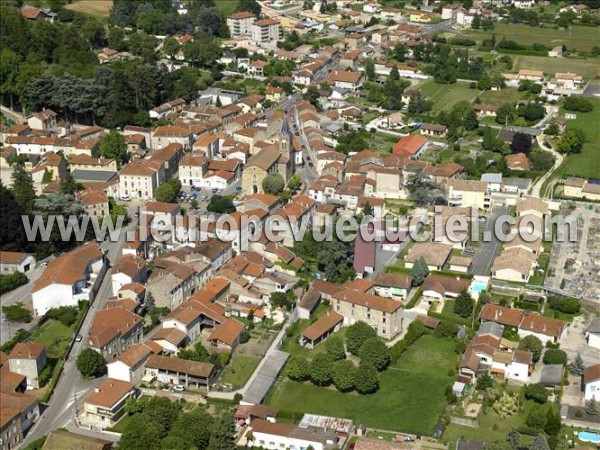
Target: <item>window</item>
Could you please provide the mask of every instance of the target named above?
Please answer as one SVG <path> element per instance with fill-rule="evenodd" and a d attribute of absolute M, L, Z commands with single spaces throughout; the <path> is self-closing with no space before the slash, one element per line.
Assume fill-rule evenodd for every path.
<path fill-rule="evenodd" d="M 384 317 L 383 316 L 382 323 L 386 323 L 386 318 Z"/>

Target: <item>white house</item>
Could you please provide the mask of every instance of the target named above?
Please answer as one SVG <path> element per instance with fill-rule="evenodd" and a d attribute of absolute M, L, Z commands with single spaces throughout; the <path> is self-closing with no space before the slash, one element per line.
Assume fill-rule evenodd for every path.
<path fill-rule="evenodd" d="M 518 327 L 518 333 L 521 338 L 531 335 L 538 337 L 543 343 L 552 342 L 556 343 L 561 341 L 563 337 L 565 337 L 568 331 L 568 323 L 564 321 L 535 314 L 525 314 Z"/>
<path fill-rule="evenodd" d="M 585 400 L 591 400 L 593 397 L 596 401 L 600 401 L 600 363 L 592 366 L 587 367 L 584 371 L 583 378 L 584 394 Z"/>
<path fill-rule="evenodd" d="M 36 260 L 31 254 L 16 252 L 0 251 L 0 274 L 9 274 L 17 272 L 25 273 L 35 267 Z"/>
<path fill-rule="evenodd" d="M 147 276 L 147 270 L 145 260 L 137 256 L 131 255 L 123 255 L 117 259 L 111 272 L 112 291 L 115 296 L 123 286 L 134 282 L 145 283 Z"/>
<path fill-rule="evenodd" d="M 129 382 L 136 384 L 140 382 L 144 374 L 144 364 L 153 352 L 151 348 L 146 343 L 139 343 L 132 346 L 124 352 L 114 361 L 108 364 L 107 363 L 108 374 L 108 378 Z"/>
<path fill-rule="evenodd" d="M 600 349 L 600 318 L 596 318 L 589 326 L 586 331 L 586 339 L 589 346 L 595 348 Z"/>
<path fill-rule="evenodd" d="M 258 419 L 252 421 L 251 425 L 253 446 L 260 448 L 271 450 L 288 449 L 304 449 L 311 448 L 315 450 L 322 450 L 336 445 L 338 439 L 335 431 L 331 429 L 326 429 L 311 426 L 307 427 L 297 427 L 287 424 L 272 423 L 267 421 Z"/>
<path fill-rule="evenodd" d="M 91 301 L 95 295 L 104 275 L 106 267 L 104 254 L 96 242 L 88 242 L 66 254 L 58 257 L 50 262 L 40 277 L 34 284 L 32 291 L 32 297 L 34 312 L 37 316 L 45 314 L 49 309 L 62 306 L 77 306 L 79 300 Z"/>

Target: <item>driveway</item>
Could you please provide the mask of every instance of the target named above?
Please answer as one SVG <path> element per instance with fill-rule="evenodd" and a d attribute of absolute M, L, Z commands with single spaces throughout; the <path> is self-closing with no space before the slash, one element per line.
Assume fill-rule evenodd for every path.
<path fill-rule="evenodd" d="M 474 275 L 488 276 L 490 272 L 493 260 L 497 253 L 499 248 L 502 243 L 498 238 L 494 232 L 495 223 L 499 216 L 509 213 L 507 207 L 497 207 L 492 212 L 485 225 L 483 228 L 485 236 L 479 251 L 475 258 L 474 262 L 471 269 L 471 273 Z"/>
<path fill-rule="evenodd" d="M 561 342 L 561 349 L 567 353 L 570 361 L 574 360 L 578 353 L 580 354 L 586 367 L 596 364 L 600 361 L 600 350 L 592 347 L 588 346 L 585 337 L 585 330 L 587 326 L 593 318 L 592 316 L 587 322 L 583 316 L 578 316 L 573 321 L 570 327 L 567 335 Z"/>

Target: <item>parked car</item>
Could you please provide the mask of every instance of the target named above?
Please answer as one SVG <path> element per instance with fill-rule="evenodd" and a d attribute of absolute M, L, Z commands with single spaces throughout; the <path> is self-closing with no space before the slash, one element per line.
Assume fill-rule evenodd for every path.
<path fill-rule="evenodd" d="M 173 386 L 173 391 L 179 392 L 183 392 L 185 389 L 186 388 L 182 385 L 178 384 Z"/>
<path fill-rule="evenodd" d="M 123 201 L 129 201 L 131 200 L 130 196 L 126 195 L 123 195 L 119 198 Z"/>
<path fill-rule="evenodd" d="M 75 339 L 76 342 L 81 342 L 83 340 L 83 336 L 81 334 L 77 334 L 76 338 Z"/>
<path fill-rule="evenodd" d="M 218 188 L 213 188 L 212 191 L 213 194 L 218 192 Z"/>
<path fill-rule="evenodd" d="M 206 195 L 202 195 L 201 197 L 201 201 L 205 201 L 209 199 L 208 198 Z"/>
<path fill-rule="evenodd" d="M 218 193 L 222 193 L 223 191 L 222 187 L 221 189 L 220 187 L 217 191 Z"/>

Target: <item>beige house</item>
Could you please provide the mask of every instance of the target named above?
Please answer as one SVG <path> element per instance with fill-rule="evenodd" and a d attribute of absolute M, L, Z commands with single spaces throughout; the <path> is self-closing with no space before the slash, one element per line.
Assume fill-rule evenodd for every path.
<path fill-rule="evenodd" d="M 448 194 L 448 206 L 470 207 L 474 206 L 480 209 L 489 209 L 491 202 L 491 198 L 487 193 L 487 183 L 475 180 L 470 180 L 450 179 L 447 184 Z"/>
<path fill-rule="evenodd" d="M 88 346 L 100 353 L 106 359 L 110 359 L 115 358 L 130 347 L 140 342 L 143 338 L 143 319 L 136 314 L 121 307 L 113 307 L 99 311 L 94 318 L 89 334 Z"/>
<path fill-rule="evenodd" d="M 33 130 L 37 130 L 48 131 L 52 130 L 56 127 L 57 123 L 57 113 L 49 109 L 44 109 L 37 113 L 30 115 L 27 119 L 27 123 L 29 127 Z"/>
<path fill-rule="evenodd" d="M 500 280 L 518 282 L 528 282 L 530 277 L 533 273 L 536 264 L 537 256 L 530 251 L 519 247 L 514 247 L 505 250 L 496 258 L 492 266 L 492 278 Z"/>
<path fill-rule="evenodd" d="M 32 343 L 18 343 L 13 349 L 9 356 L 9 367 L 11 372 L 20 374 L 26 376 L 27 389 L 37 389 L 41 387 L 38 379 L 40 374 L 47 364 L 47 360 L 45 348 L 42 344 Z"/>
<path fill-rule="evenodd" d="M 403 325 L 401 316 L 402 306 L 400 302 L 391 299 L 385 298 L 351 289 L 344 289 L 333 294 L 331 302 L 332 310 L 344 316 L 344 325 L 351 325 L 359 321 L 363 321 L 372 327 L 376 331 L 378 335 L 386 339 L 392 339 L 401 332 Z"/>
<path fill-rule="evenodd" d="M 131 162 L 122 169 L 119 174 L 119 192 L 122 199 L 137 198 L 148 200 L 154 198 L 156 189 L 165 179 L 165 170 L 161 163 L 157 161 L 146 159 L 141 160 L 136 160 Z"/>
<path fill-rule="evenodd" d="M 451 255 L 453 246 L 449 244 L 425 242 L 416 242 L 406 255 L 404 259 L 406 268 L 412 268 L 417 261 L 421 258 L 423 258 L 430 271 L 441 271 Z"/>
<path fill-rule="evenodd" d="M 114 426 L 123 415 L 125 411 L 125 405 L 128 398 L 137 396 L 137 391 L 133 383 L 109 378 L 102 383 L 91 392 L 84 400 L 83 417 L 86 422 L 91 422 L 94 426 L 102 429 Z"/>
<path fill-rule="evenodd" d="M 578 178 L 570 177 L 565 180 L 563 194 L 568 197 L 578 198 L 582 198 L 596 201 L 600 200 L 600 184 L 593 184 L 584 179 Z"/>
<path fill-rule="evenodd" d="M 208 165 L 208 160 L 206 156 L 202 154 L 195 154 L 194 153 L 185 155 L 179 164 L 179 176 L 182 186 L 193 186 L 200 187 L 203 178 L 206 173 Z"/>
<path fill-rule="evenodd" d="M 283 140 L 277 145 L 272 145 L 264 148 L 250 159 L 242 175 L 242 185 L 244 193 L 248 195 L 259 193 L 263 193 L 262 183 L 266 176 L 271 173 L 279 173 L 286 183 L 292 175 L 294 162 L 290 152 L 289 140 Z"/>

